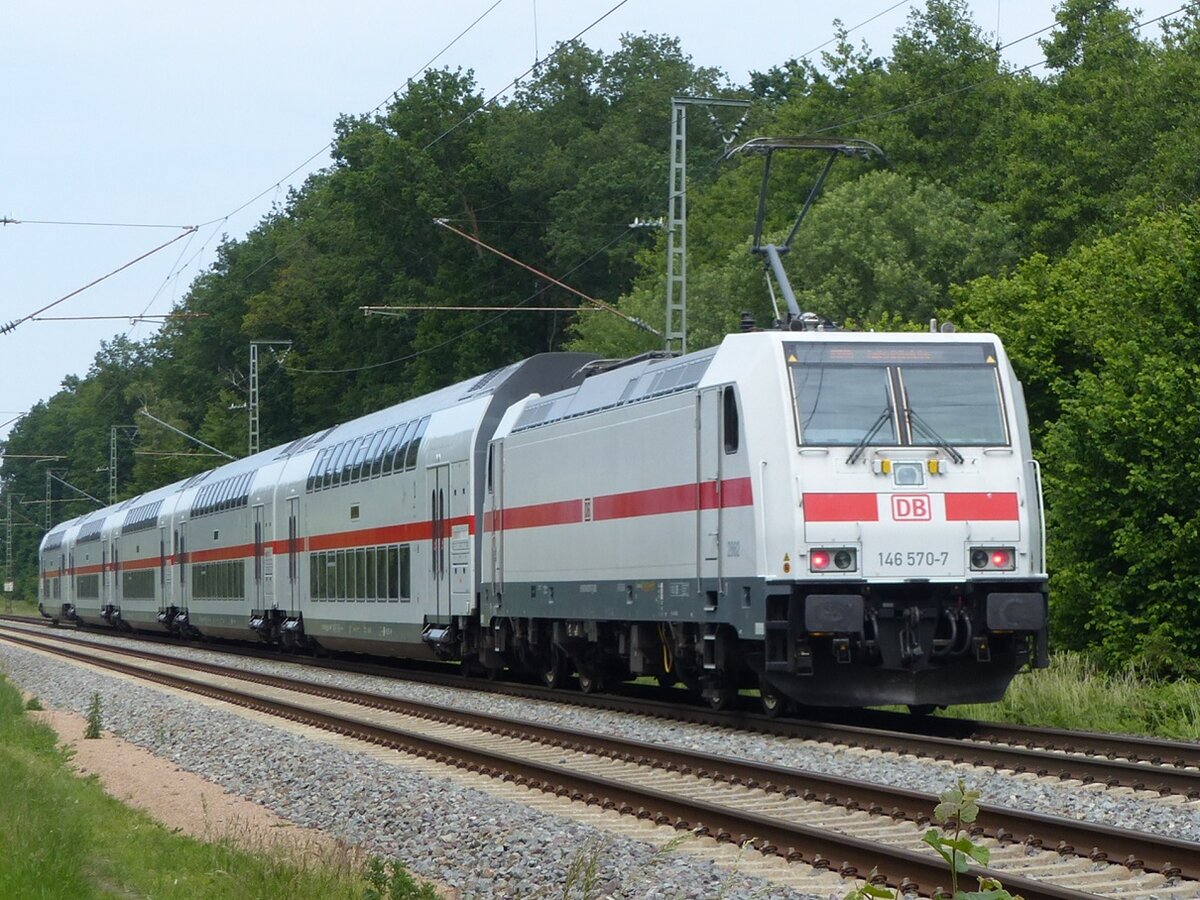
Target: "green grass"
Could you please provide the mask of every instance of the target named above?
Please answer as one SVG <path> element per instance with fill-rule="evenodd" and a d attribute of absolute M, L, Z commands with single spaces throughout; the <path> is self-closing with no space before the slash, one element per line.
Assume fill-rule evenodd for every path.
<path fill-rule="evenodd" d="M 36 900 L 100 898 L 264 898 L 363 898 L 366 885 L 348 852 L 305 857 L 281 858 L 247 836 L 205 843 L 168 830 L 146 815 L 107 796 L 96 779 L 75 777 L 67 766 L 69 754 L 58 746 L 56 732 L 25 714 L 19 692 L 0 674 L 0 896 Z"/>
<path fill-rule="evenodd" d="M 29 616 L 36 616 L 40 615 L 37 606 L 36 600 L 13 599 L 6 595 L 0 594 L 0 613 L 7 614 Z"/>
<path fill-rule="evenodd" d="M 1189 680 L 1163 681 L 1147 677 L 1132 668 L 1120 673 L 1106 673 L 1080 653 L 1062 653 L 1053 655 L 1050 668 L 1020 674 L 1013 681 L 1003 701 L 997 703 L 956 706 L 940 713 L 959 717 L 1073 729 L 1137 734 L 1182 740 L 1200 740 L 1200 683 Z"/>

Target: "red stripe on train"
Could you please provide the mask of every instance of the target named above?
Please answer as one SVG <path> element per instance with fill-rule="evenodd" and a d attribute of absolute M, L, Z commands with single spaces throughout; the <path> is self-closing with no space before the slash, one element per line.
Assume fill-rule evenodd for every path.
<path fill-rule="evenodd" d="M 993 492 L 979 492 L 977 493 L 949 493 L 945 495 L 946 517 L 948 521 L 1014 521 L 1019 519 L 1019 506 L 1017 493 Z"/>
<path fill-rule="evenodd" d="M 803 498 L 803 508 L 805 520 L 811 522 L 879 521 L 877 494 L 873 493 L 804 493 Z"/>
<path fill-rule="evenodd" d="M 694 483 L 592 497 L 592 521 L 606 521 L 694 511 L 700 509 L 731 508 L 751 505 L 753 501 L 752 481 L 748 477 L 716 482 Z M 524 528 L 584 523 L 584 499 L 573 499 L 503 509 L 485 516 L 485 527 L 489 530 L 512 530 Z"/>

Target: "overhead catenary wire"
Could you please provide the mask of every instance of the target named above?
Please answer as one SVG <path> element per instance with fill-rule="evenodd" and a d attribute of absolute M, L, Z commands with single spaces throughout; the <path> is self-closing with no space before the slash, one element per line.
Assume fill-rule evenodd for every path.
<path fill-rule="evenodd" d="M 659 337 L 663 336 L 661 332 L 653 328 L 644 322 L 621 311 L 611 304 L 588 295 L 488 244 L 480 239 L 450 225 L 443 219 L 434 219 L 435 223 L 516 265 L 562 288 L 599 308 L 616 315 L 630 323 Z"/>
<path fill-rule="evenodd" d="M 427 151 L 450 135 L 459 128 L 473 120 L 478 114 L 488 108 L 507 91 L 549 59 L 559 53 L 561 48 L 574 42 L 609 17 L 626 4 L 630 0 L 620 0 L 616 4 L 586 26 L 569 39 L 561 44 L 559 48 L 539 59 L 500 89 L 479 107 L 447 129 L 423 147 L 422 152 Z"/>
<path fill-rule="evenodd" d="M 189 226 L 179 235 L 130 261 L 110 272 L 42 307 L 35 311 L 9 323 L 0 328 L 0 334 L 9 334 L 17 327 L 25 322 L 33 319 L 42 313 L 64 302 L 160 251 L 189 235 L 195 233 L 197 226 Z"/>
<path fill-rule="evenodd" d="M 463 338 L 488 326 L 523 307 L 547 291 L 552 286 L 546 283 L 531 294 L 508 309 L 488 318 L 437 344 L 395 359 L 353 367 L 333 369 L 309 369 L 280 366 L 286 371 L 293 374 L 316 375 L 350 374 L 377 369 L 406 362 L 434 352 L 458 342 Z M 633 229 L 626 227 L 616 236 L 560 277 L 568 277 L 615 244 L 633 233 Z"/>
<path fill-rule="evenodd" d="M 271 185 L 224 215 L 203 223 L 200 227 L 223 222 L 245 209 L 272 191 L 277 190 L 281 184 L 306 167 L 312 162 L 332 149 L 333 145 L 331 141 L 318 150 Z M 406 83 L 411 81 L 435 62 L 471 31 L 504 0 L 496 0 L 448 43 L 406 79 Z M 400 91 L 399 87 L 367 113 L 376 113 L 393 97 Z"/>

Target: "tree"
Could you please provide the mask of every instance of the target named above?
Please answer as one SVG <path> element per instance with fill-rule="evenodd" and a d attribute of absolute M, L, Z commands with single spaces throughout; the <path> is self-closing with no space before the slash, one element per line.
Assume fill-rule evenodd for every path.
<path fill-rule="evenodd" d="M 1056 644 L 1065 647 L 1096 647 L 1112 665 L 1134 661 L 1164 672 L 1189 672 L 1200 649 L 1200 488 L 1194 469 L 1200 446 L 1200 250 L 1200 208 L 1193 206 L 1147 219 L 1121 233 L 1078 248 L 1057 264 L 1036 257 L 1005 279 L 984 279 L 960 291 L 955 313 L 968 328 L 995 330 L 1005 341 L 1026 389 L 1037 426 L 1047 494 L 1052 603 Z"/>

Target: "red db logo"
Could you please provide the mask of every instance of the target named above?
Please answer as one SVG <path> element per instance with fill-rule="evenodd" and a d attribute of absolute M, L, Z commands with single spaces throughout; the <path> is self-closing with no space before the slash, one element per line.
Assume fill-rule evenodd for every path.
<path fill-rule="evenodd" d="M 893 521 L 930 521 L 932 517 L 931 512 L 931 505 L 929 495 L 922 494 L 918 495 L 892 495 L 891 502 Z"/>

